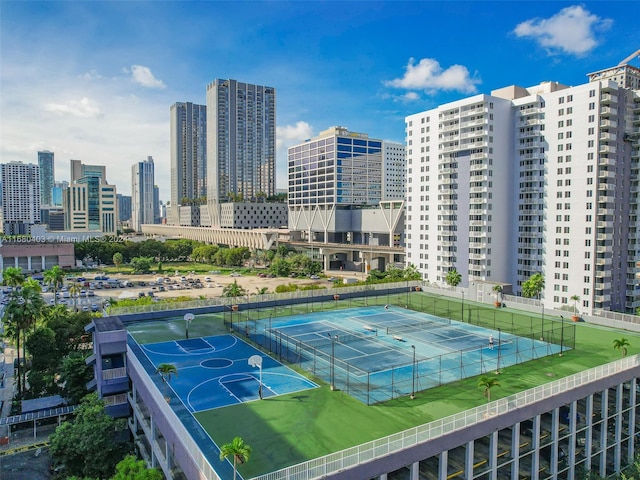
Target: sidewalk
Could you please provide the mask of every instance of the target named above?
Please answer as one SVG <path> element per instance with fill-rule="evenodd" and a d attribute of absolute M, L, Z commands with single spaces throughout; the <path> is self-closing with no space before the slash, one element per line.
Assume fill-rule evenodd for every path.
<path fill-rule="evenodd" d="M 0 413 L 0 418 L 10 416 L 11 404 L 14 394 L 14 368 L 13 364 L 15 356 L 15 349 L 12 347 L 5 344 L 4 357 L 1 353 L 0 356 L 4 361 L 0 360 L 0 403 L 2 406 Z"/>

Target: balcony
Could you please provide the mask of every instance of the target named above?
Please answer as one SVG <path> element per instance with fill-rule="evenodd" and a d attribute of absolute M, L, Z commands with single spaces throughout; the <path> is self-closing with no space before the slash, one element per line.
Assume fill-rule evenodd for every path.
<path fill-rule="evenodd" d="M 116 368 L 104 370 L 102 372 L 102 379 L 105 380 L 111 380 L 119 378 L 126 377 L 127 376 L 127 372 L 126 367 L 122 367 L 120 368 Z"/>
<path fill-rule="evenodd" d="M 468 121 L 461 121 L 460 123 L 460 127 L 463 128 L 475 126 L 485 125 L 488 124 L 488 119 L 484 118 L 479 118 L 481 119 L 476 119 Z"/>
<path fill-rule="evenodd" d="M 602 94 L 600 100 L 602 104 L 606 104 L 617 103 L 618 101 L 617 97 L 609 94 Z"/>
<path fill-rule="evenodd" d="M 603 119 L 600 124 L 602 126 L 600 127 L 613 128 L 617 128 L 618 124 L 617 121 L 609 119 Z"/>
<path fill-rule="evenodd" d="M 600 144 L 598 149 L 599 153 L 603 153 L 614 154 L 617 152 L 617 148 L 614 146 L 602 144 Z"/>
<path fill-rule="evenodd" d="M 615 179 L 616 175 L 614 171 L 604 170 L 600 170 L 598 173 L 598 178 L 603 179 Z"/>
<path fill-rule="evenodd" d="M 486 187 L 471 187 L 470 189 L 470 193 L 483 193 L 488 192 L 488 188 Z"/>
<path fill-rule="evenodd" d="M 604 157 L 599 157 L 598 162 L 598 166 L 615 166 L 616 162 L 614 158 Z"/>
<path fill-rule="evenodd" d="M 598 208 L 597 211 L 597 215 L 613 215 L 614 213 L 614 209 L 606 208 Z"/>
<path fill-rule="evenodd" d="M 520 110 L 520 115 L 522 116 L 526 116 L 530 115 L 539 114 L 541 113 L 541 109 L 536 107 L 534 107 L 532 108 Z"/>
<path fill-rule="evenodd" d="M 610 115 L 616 115 L 618 114 L 618 110 L 615 108 L 602 106 L 600 110 L 600 114 L 609 116 Z"/>
<path fill-rule="evenodd" d="M 617 135 L 607 132 L 601 132 L 599 137 L 600 141 L 615 142 L 617 139 Z"/>

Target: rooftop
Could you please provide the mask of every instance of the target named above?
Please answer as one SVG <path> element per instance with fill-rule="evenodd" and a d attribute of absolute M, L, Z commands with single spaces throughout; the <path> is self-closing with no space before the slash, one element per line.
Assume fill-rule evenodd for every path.
<path fill-rule="evenodd" d="M 486 401 L 474 377 L 461 380 L 417 393 L 415 399 L 404 396 L 382 403 L 368 406 L 343 391 L 332 391 L 327 383 L 303 370 L 289 366 L 317 383 L 320 388 L 200 412 L 193 415 L 218 445 L 226 443 L 236 436 L 242 437 L 253 449 L 251 460 L 238 469 L 245 478 L 258 476 L 390 435 L 483 405 Z M 575 348 L 564 352 L 562 356 L 552 355 L 502 369 L 499 378 L 500 386 L 492 390 L 493 401 L 620 359 L 621 352 L 613 348 L 614 340 L 624 337 L 629 340 L 629 354 L 640 353 L 640 335 L 634 332 L 607 328 L 582 322 L 576 323 L 568 321 L 565 328 L 575 329 Z M 131 324 L 126 327 L 135 340 L 144 344 L 184 338 L 184 318 L 180 316 L 156 322 Z M 533 325 L 542 320 L 544 332 L 561 325 L 558 317 L 541 316 L 507 308 L 497 309 L 467 301 L 464 308 L 476 307 L 498 327 L 516 322 Z M 222 314 L 197 315 L 189 327 L 190 338 L 228 334 Z M 412 293 L 411 307 L 417 309 L 440 300 L 425 293 Z M 453 319 L 461 315 L 461 301 L 447 298 L 449 316 Z M 332 302 L 326 305 L 316 302 L 313 310 L 350 307 L 350 302 Z M 278 310 L 280 315 L 290 315 L 305 305 Z M 382 305 L 388 302 L 388 296 L 373 299 Z"/>

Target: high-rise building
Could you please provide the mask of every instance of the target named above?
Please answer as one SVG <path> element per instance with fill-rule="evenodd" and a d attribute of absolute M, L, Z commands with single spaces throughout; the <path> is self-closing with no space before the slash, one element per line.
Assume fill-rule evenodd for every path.
<path fill-rule="evenodd" d="M 444 285 L 448 271 L 455 269 L 461 274 L 463 286 L 476 286 L 484 281 L 512 285 L 515 294 L 522 294 L 522 286 L 534 273 L 541 273 L 546 281 L 540 298 L 547 307 L 572 309 L 574 302 L 579 312 L 592 313 L 602 310 L 635 312 L 640 303 L 636 277 L 636 262 L 640 255 L 636 224 L 639 207 L 639 143 L 640 92 L 625 88 L 602 70 L 588 83 L 572 87 L 549 81 L 529 88 L 512 86 L 446 104 L 406 118 L 407 150 L 407 262 L 416 266 L 425 280 Z M 632 72 L 640 78 L 640 69 L 627 70 L 624 83 Z"/>
<path fill-rule="evenodd" d="M 132 166 L 132 207 L 131 228 L 137 232 L 141 232 L 141 224 L 154 224 L 154 214 L 156 210 L 154 199 L 154 166 L 153 159 L 150 155 L 146 160 L 137 163 Z"/>
<path fill-rule="evenodd" d="M 220 226 L 220 215 L 219 202 L 238 200 L 250 201 L 262 194 L 272 196 L 275 192 L 275 142 L 276 120 L 276 93 L 274 88 L 244 83 L 233 80 L 217 79 L 207 86 L 207 197 L 213 226 Z"/>
<path fill-rule="evenodd" d="M 381 202 L 402 203 L 405 193 L 403 183 L 405 176 L 405 145 L 370 138 L 366 133 L 353 132 L 343 127 L 333 127 L 322 132 L 316 137 L 288 149 L 288 171 L 289 187 L 288 191 L 289 229 L 300 233 L 301 238 L 323 242 L 392 245 L 394 236 L 399 234 L 390 218 L 380 214 L 375 221 L 372 211 L 379 208 L 387 208 Z"/>
<path fill-rule="evenodd" d="M 52 191 L 54 186 L 55 178 L 54 152 L 46 151 L 38 151 L 38 164 L 40 171 L 40 197 L 41 205 L 53 206 Z"/>
<path fill-rule="evenodd" d="M 153 206 L 154 210 L 153 215 L 153 224 L 161 224 L 161 216 L 160 212 L 161 202 L 159 196 L 159 188 L 156 184 L 153 187 Z"/>
<path fill-rule="evenodd" d="M 89 232 L 99 232 L 112 234 L 117 232 L 118 208 L 116 198 L 117 194 L 116 187 L 107 183 L 106 172 L 106 167 L 101 165 L 87 165 L 78 160 L 70 160 L 70 172 L 71 182 L 65 189 L 63 181 L 62 200 L 65 217 L 65 229 L 70 231 Z"/>
<path fill-rule="evenodd" d="M 6 164 L 0 164 L 0 177 L 2 185 L 3 231 L 5 235 L 29 235 L 33 225 L 40 223 L 40 181 L 39 166 L 34 164 L 24 164 L 20 162 L 11 162 Z"/>
<path fill-rule="evenodd" d="M 65 181 L 55 182 L 52 191 L 52 206 L 57 207 L 62 207 L 63 203 L 62 197 L 64 189 L 69 188 L 69 182 Z"/>
<path fill-rule="evenodd" d="M 119 220 L 122 222 L 127 222 L 131 220 L 132 210 L 132 198 L 133 197 L 119 194 L 117 196 L 119 211 Z"/>
<path fill-rule="evenodd" d="M 200 204 L 207 196 L 207 156 L 206 152 L 207 144 L 206 129 L 207 131 L 206 106 L 194 104 L 190 102 L 178 102 L 170 107 L 171 157 L 171 205 L 175 207 L 172 212 L 178 212 L 178 206 Z M 178 218 L 173 218 L 171 223 L 178 224 Z"/>
<path fill-rule="evenodd" d="M 88 165 L 84 164 L 79 160 L 70 160 L 70 183 L 72 184 L 76 181 L 82 178 L 89 177 L 97 177 L 102 179 L 105 184 L 107 182 L 106 173 L 106 167 L 98 165 Z"/>

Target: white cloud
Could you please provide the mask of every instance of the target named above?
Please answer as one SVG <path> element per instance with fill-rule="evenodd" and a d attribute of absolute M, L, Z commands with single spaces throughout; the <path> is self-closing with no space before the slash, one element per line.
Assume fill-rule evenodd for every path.
<path fill-rule="evenodd" d="M 403 77 L 384 82 L 385 86 L 407 89 L 420 89 L 429 92 L 434 92 L 440 90 L 448 91 L 453 90 L 465 93 L 476 93 L 476 84 L 481 82 L 477 79 L 471 78 L 466 67 L 459 65 L 453 65 L 446 69 L 442 68 L 437 60 L 428 58 L 421 59 L 416 65 L 414 58 L 410 58 Z M 407 99 L 412 99 L 410 94 Z"/>
<path fill-rule="evenodd" d="M 584 55 L 597 46 L 598 42 L 595 34 L 597 30 L 606 30 L 610 28 L 613 22 L 609 19 L 605 19 L 589 12 L 580 5 L 565 8 L 555 15 L 547 19 L 531 19 L 518 24 L 514 30 L 517 37 L 532 38 L 551 53 L 563 52 L 579 56 Z"/>
<path fill-rule="evenodd" d="M 94 69 L 90 70 L 90 71 L 86 72 L 78 77 L 79 78 L 83 80 L 89 80 L 87 81 L 95 80 L 99 80 L 103 77 Z"/>
<path fill-rule="evenodd" d="M 86 97 L 84 97 L 79 100 L 72 100 L 66 103 L 49 103 L 45 105 L 45 110 L 62 115 L 70 115 L 83 118 L 94 118 L 100 116 L 101 114 L 100 108 L 96 102 Z"/>
<path fill-rule="evenodd" d="M 293 144 L 301 142 L 312 137 L 313 135 L 313 129 L 307 122 L 299 121 L 294 125 L 288 125 L 281 127 L 276 127 L 276 148 L 287 148 Z"/>
<path fill-rule="evenodd" d="M 131 65 L 131 72 L 132 80 L 136 83 L 146 88 L 159 89 L 165 89 L 166 85 L 160 80 L 156 78 L 151 71 L 149 67 L 138 65 Z"/>

